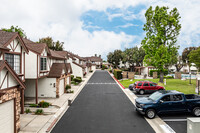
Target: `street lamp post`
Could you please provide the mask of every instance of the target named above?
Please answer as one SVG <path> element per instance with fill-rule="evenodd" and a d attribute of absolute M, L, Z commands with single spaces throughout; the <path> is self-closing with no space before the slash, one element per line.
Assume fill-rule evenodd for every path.
<path fill-rule="evenodd" d="M 190 74 L 190 85 L 191 83 L 191 70 L 189 74 Z"/>

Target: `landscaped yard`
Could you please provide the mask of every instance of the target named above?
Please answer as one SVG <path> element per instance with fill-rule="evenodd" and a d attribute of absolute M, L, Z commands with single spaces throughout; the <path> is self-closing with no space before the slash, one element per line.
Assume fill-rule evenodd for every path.
<path fill-rule="evenodd" d="M 129 85 L 137 81 L 142 81 L 146 80 L 151 81 L 157 83 L 162 86 L 164 86 L 166 90 L 176 90 L 182 92 L 186 94 L 195 94 L 196 82 L 196 80 L 193 80 L 191 81 L 192 83 L 190 86 L 189 81 L 189 80 L 172 79 L 166 79 L 166 83 L 168 84 L 165 85 L 161 83 L 158 83 L 159 79 L 133 79 L 135 80 L 130 81 L 132 80 L 121 80 L 120 83 L 126 88 L 128 88 Z"/>

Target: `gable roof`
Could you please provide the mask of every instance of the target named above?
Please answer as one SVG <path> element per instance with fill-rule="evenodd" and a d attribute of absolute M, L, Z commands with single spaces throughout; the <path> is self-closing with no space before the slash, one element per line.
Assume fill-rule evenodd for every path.
<path fill-rule="evenodd" d="M 75 62 L 72 63 L 82 68 L 86 68 L 86 66 L 79 64 Z"/>
<path fill-rule="evenodd" d="M 51 57 L 53 58 L 65 60 L 66 59 L 65 56 L 60 55 L 60 51 L 54 51 L 50 49 Z"/>
<path fill-rule="evenodd" d="M 16 38 L 18 38 L 21 43 L 22 46 L 26 52 L 27 53 L 28 53 L 28 49 L 25 44 L 22 38 L 18 33 L 19 32 L 8 32 L 1 30 L 0 31 L 0 42 L 1 48 L 7 48 L 7 45 L 10 45 L 8 44 Z"/>
<path fill-rule="evenodd" d="M 102 61 L 101 57 L 93 56 L 89 57 L 84 57 L 91 61 L 98 62 L 102 62 Z"/>
<path fill-rule="evenodd" d="M 72 69 L 70 63 L 53 63 L 50 70 L 48 77 L 51 78 L 58 78 L 62 75 L 62 71 L 65 70 L 65 74 L 66 72 L 67 74 L 69 69 L 71 74 L 72 73 Z"/>
<path fill-rule="evenodd" d="M 74 58 L 75 57 L 79 59 L 80 60 L 85 60 L 85 59 L 76 54 L 72 53 L 73 52 L 65 51 L 68 53 L 69 57 L 70 57 L 70 56 Z"/>
<path fill-rule="evenodd" d="M 7 62 L 3 60 L 0 60 L 0 72 L 3 68 L 7 68 L 7 69 L 18 83 L 19 83 L 21 87 L 25 89 L 26 87 L 22 80 L 18 77 L 17 73 L 13 70 Z"/>
<path fill-rule="evenodd" d="M 45 43 L 26 43 L 27 48 L 31 51 L 36 53 L 37 54 L 42 54 L 42 53 L 47 46 Z"/>

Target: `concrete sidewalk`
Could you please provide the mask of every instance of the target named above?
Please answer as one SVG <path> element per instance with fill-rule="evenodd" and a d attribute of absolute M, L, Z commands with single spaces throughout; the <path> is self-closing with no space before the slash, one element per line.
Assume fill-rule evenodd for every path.
<path fill-rule="evenodd" d="M 83 81 L 80 85 L 76 86 L 72 85 L 72 88 L 70 89 L 74 90 L 74 93 L 65 93 L 59 98 L 39 98 L 39 102 L 43 100 L 51 103 L 53 105 L 48 108 L 39 108 L 44 110 L 44 115 L 36 115 L 31 113 L 27 114 L 22 114 L 20 118 L 20 132 L 18 133 L 42 133 L 49 132 L 56 122 L 57 122 L 64 112 L 66 112 L 69 107 L 68 104 L 68 99 L 70 99 L 73 101 L 80 92 L 90 78 L 93 74 L 94 72 L 92 73 L 88 73 L 88 74 L 84 79 L 83 77 Z M 34 103 L 34 99 L 29 99 L 27 100 L 26 100 L 25 104 Z M 25 109 L 28 108 L 33 112 L 38 108 L 25 107 Z"/>

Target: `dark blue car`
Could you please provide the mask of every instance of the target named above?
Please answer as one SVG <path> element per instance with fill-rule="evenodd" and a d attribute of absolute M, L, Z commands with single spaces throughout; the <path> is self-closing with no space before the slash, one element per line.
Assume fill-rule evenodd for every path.
<path fill-rule="evenodd" d="M 135 100 L 136 104 L 136 110 L 147 117 L 151 119 L 155 117 L 157 113 L 162 113 L 181 112 L 190 112 L 194 115 L 196 116 L 200 116 L 200 96 L 194 94 L 190 94 L 186 95 L 180 92 L 171 90 L 171 91 L 162 90 L 154 93 L 148 97 L 142 97 L 138 98 Z"/>

